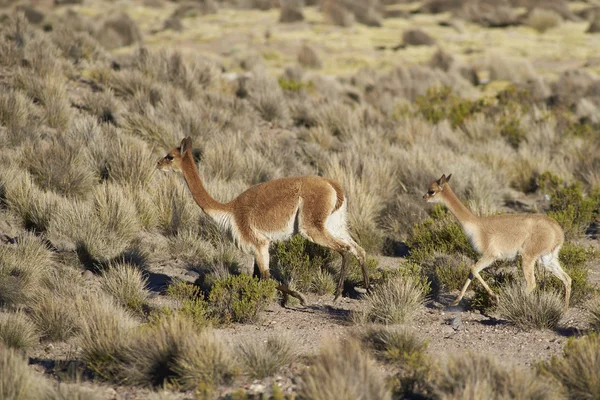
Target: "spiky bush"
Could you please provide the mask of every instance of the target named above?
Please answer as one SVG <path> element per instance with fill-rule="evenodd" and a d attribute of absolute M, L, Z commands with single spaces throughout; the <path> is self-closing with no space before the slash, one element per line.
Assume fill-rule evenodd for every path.
<path fill-rule="evenodd" d="M 377 286 L 372 293 L 365 295 L 365 303 L 362 310 L 354 313 L 353 317 L 357 323 L 363 323 L 367 321 L 388 324 L 393 324 L 409 322 L 419 311 L 422 307 L 424 299 L 424 294 L 422 286 L 410 277 L 393 277 Z"/>
<path fill-rule="evenodd" d="M 232 275 L 222 280 L 218 280 L 214 285 L 208 298 L 210 306 L 217 317 L 224 322 L 239 322 L 244 323 L 256 321 L 262 311 L 266 309 L 274 297 L 276 284 L 274 280 L 260 280 L 245 274 L 236 276 Z"/>
<path fill-rule="evenodd" d="M 538 366 L 538 370 L 545 375 L 549 375 L 558 380 L 565 389 L 569 398 L 578 399 L 594 399 L 600 397 L 600 335 L 595 333 L 578 339 L 570 339 L 567 343 L 564 348 L 562 357 L 553 356 L 550 361 L 542 363 Z"/>
<path fill-rule="evenodd" d="M 426 353 L 427 339 L 417 336 L 416 332 L 405 326 L 396 327 L 372 325 L 363 330 L 360 334 L 361 339 L 375 354 L 377 358 L 392 364 L 397 371 L 392 380 L 394 394 L 408 397 L 422 395 L 432 395 L 431 381 L 432 363 Z"/>
<path fill-rule="evenodd" d="M 289 240 L 276 243 L 271 251 L 271 260 L 272 272 L 277 279 L 286 284 L 291 285 L 299 291 L 307 291 L 312 289 L 318 272 L 332 261 L 333 255 L 329 250 L 315 244 L 298 235 Z"/>
<path fill-rule="evenodd" d="M 498 311 L 502 316 L 522 329 L 552 329 L 557 327 L 564 312 L 564 302 L 563 297 L 559 293 L 547 291 L 535 291 L 530 294 L 525 294 L 525 289 L 522 284 L 514 284 L 508 286 L 502 291 Z"/>
<path fill-rule="evenodd" d="M 552 28 L 556 27 L 561 24 L 562 20 L 561 16 L 553 10 L 547 9 L 533 8 L 535 9 L 531 10 L 525 22 L 526 25 L 534 29 L 540 33 L 543 33 Z"/>
<path fill-rule="evenodd" d="M 28 350 L 39 342 L 39 336 L 36 327 L 26 315 L 20 312 L 14 313 L 6 313 L 0 314 L 0 342 L 4 344 L 7 347 L 19 350 Z"/>
<path fill-rule="evenodd" d="M 33 299 L 30 306 L 31 312 L 31 319 L 35 324 L 43 339 L 51 341 L 63 341 L 68 339 L 74 335 L 79 328 L 79 321 L 77 313 L 72 301 L 76 293 L 74 293 L 70 296 L 63 295 L 60 293 L 44 290 L 39 292 L 35 299 Z"/>
<path fill-rule="evenodd" d="M 46 380 L 41 377 L 28 367 L 27 361 L 18 351 L 11 349 L 4 349 L 0 344 L 0 398 L 5 399 L 25 400 L 28 399 L 40 399 L 45 397 L 51 390 Z"/>
<path fill-rule="evenodd" d="M 563 398 L 559 388 L 550 381 L 527 370 L 516 367 L 504 366 L 489 356 L 467 353 L 450 357 L 437 374 L 434 385 L 436 395 L 443 399 L 528 399 L 532 400 L 539 399 L 558 399 Z"/>
<path fill-rule="evenodd" d="M 131 344 L 132 336 L 136 324 L 131 315 L 122 308 L 109 296 L 100 294 L 91 294 L 89 295 L 80 295 L 75 302 L 81 323 L 81 330 L 77 338 L 82 349 L 81 359 L 92 372 L 105 379 L 111 380 L 120 378 L 123 366 L 129 359 L 128 349 Z"/>
<path fill-rule="evenodd" d="M 299 389 L 299 397 L 316 400 L 324 400 L 361 399 L 359 398 L 378 400 L 390 399 L 391 395 L 384 382 L 383 377 L 377 370 L 374 360 L 364 352 L 359 341 L 355 340 L 350 340 L 343 343 L 334 343 L 322 348 L 320 352 L 313 360 L 308 370 L 304 373 L 302 383 Z"/>
<path fill-rule="evenodd" d="M 142 307 L 145 303 L 149 294 L 147 287 L 148 283 L 147 279 L 139 268 L 125 263 L 111 263 L 102 272 L 101 279 L 101 285 L 102 289 L 115 298 L 120 304 L 133 311 L 141 311 Z"/>
<path fill-rule="evenodd" d="M 272 335 L 266 341 L 260 342 L 256 340 L 248 340 L 238 346 L 240 358 L 246 374 L 255 379 L 262 379 L 276 374 L 280 368 L 292 362 L 296 355 L 293 342 L 290 337 L 283 335 Z"/>
<path fill-rule="evenodd" d="M 31 234 L 24 234 L 18 238 L 15 244 L 4 244 L 0 245 L 0 304 L 4 305 L 13 306 L 20 305 L 27 301 L 37 288 L 40 280 L 49 269 L 53 260 L 53 256 L 49 249 L 43 244 L 39 238 Z"/>
<path fill-rule="evenodd" d="M 596 331 L 600 331 L 600 298 L 596 297 L 596 298 L 592 300 L 587 304 L 586 308 L 588 315 L 588 320 L 592 329 Z"/>

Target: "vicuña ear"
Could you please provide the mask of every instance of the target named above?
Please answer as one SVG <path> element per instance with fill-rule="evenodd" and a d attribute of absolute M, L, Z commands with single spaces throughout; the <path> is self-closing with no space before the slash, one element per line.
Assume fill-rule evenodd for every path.
<path fill-rule="evenodd" d="M 443 184 L 446 182 L 446 177 L 444 173 L 439 179 L 438 178 L 437 184 L 441 186 Z"/>
<path fill-rule="evenodd" d="M 451 178 L 452 174 L 449 174 L 446 178 L 446 182 L 450 182 L 449 181 Z"/>
<path fill-rule="evenodd" d="M 181 143 L 180 146 L 180 152 L 182 155 L 192 148 L 192 144 L 191 137 L 189 136 L 185 138 L 184 138 Z"/>

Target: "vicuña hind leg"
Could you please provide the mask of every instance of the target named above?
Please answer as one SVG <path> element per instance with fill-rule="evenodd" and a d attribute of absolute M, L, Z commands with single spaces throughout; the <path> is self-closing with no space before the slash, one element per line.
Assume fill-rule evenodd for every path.
<path fill-rule="evenodd" d="M 571 285 L 572 281 L 570 276 L 563 270 L 558 259 L 558 251 L 556 251 L 552 254 L 545 255 L 540 258 L 542 265 L 554 275 L 562 281 L 565 287 L 565 311 L 569 307 L 571 291 Z"/>
<path fill-rule="evenodd" d="M 341 254 L 342 256 L 342 264 L 340 270 L 340 274 L 335 294 L 334 301 L 338 299 L 341 294 L 345 277 L 347 258 L 347 253 L 353 253 L 353 247 L 332 236 L 325 228 L 318 228 L 314 227 L 312 228 L 306 228 L 304 234 L 307 238 L 315 243 L 333 250 Z"/>
<path fill-rule="evenodd" d="M 471 271 L 468 278 L 463 287 L 459 295 L 450 305 L 454 306 L 458 305 L 464 296 L 473 278 L 477 278 L 488 293 L 498 302 L 498 297 L 491 289 L 478 273 L 487 267 L 492 264 L 496 260 L 493 258 L 483 256 L 477 263 L 471 267 Z"/>
<path fill-rule="evenodd" d="M 269 264 L 269 258 L 268 243 L 262 245 L 256 252 L 256 262 L 260 271 L 261 275 L 261 279 L 270 279 Z M 302 305 L 306 305 L 306 299 L 300 292 L 292 290 L 286 285 L 279 284 L 275 287 L 283 294 L 282 304 L 285 308 L 288 296 L 289 295 L 298 299 Z"/>

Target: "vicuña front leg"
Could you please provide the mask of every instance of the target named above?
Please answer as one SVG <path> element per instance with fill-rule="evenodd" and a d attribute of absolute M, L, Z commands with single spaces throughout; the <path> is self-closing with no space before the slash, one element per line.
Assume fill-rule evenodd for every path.
<path fill-rule="evenodd" d="M 500 301 L 498 297 L 491 289 L 478 273 L 493 263 L 495 259 L 490 257 L 482 257 L 476 264 L 471 267 L 471 271 L 468 278 L 463 287 L 459 295 L 449 306 L 454 306 L 458 305 L 464 296 L 474 277 L 478 279 L 485 289 L 496 302 Z"/>
<path fill-rule="evenodd" d="M 256 262 L 260 271 L 261 275 L 261 279 L 270 279 L 269 264 L 269 260 L 268 243 L 259 248 L 256 252 Z M 288 285 L 278 284 L 275 288 L 283 293 L 282 306 L 285 306 L 289 295 L 298 299 L 302 305 L 306 305 L 307 303 L 306 299 L 300 292 L 290 289 Z"/>

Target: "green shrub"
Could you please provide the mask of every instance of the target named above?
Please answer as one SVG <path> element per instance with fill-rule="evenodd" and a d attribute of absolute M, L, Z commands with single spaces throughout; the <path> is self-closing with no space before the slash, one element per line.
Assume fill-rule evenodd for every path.
<path fill-rule="evenodd" d="M 171 284 L 167 289 L 167 293 L 179 302 L 177 312 L 182 316 L 189 319 L 198 327 L 204 327 L 210 324 L 211 318 L 211 312 L 207 301 L 205 301 L 201 288 L 199 286 L 182 281 Z"/>
<path fill-rule="evenodd" d="M 0 344 L 3 344 L 8 347 L 18 350 L 27 350 L 35 345 L 39 342 L 39 336 L 35 324 L 24 314 L 20 312 L 12 313 L 0 314 Z"/>
<path fill-rule="evenodd" d="M 455 220 L 451 213 L 444 207 L 436 204 L 430 216 L 422 222 L 415 224 L 411 234 L 407 241 L 410 251 L 409 260 L 418 263 L 422 263 L 431 259 L 437 254 L 460 254 L 465 256 L 472 260 L 478 259 L 478 255 L 472 247 L 460 226 Z"/>
<path fill-rule="evenodd" d="M 223 322 L 238 322 L 242 323 L 255 322 L 258 318 L 260 313 L 266 309 L 275 296 L 276 283 L 272 280 L 260 280 L 257 278 L 253 278 L 245 274 L 235 276 L 230 276 L 222 280 L 218 280 L 214 285 L 209 295 L 209 304 L 216 317 Z"/>
<path fill-rule="evenodd" d="M 430 283 L 433 295 L 436 296 L 445 291 L 450 291 L 461 290 L 470 272 L 470 268 L 472 264 L 471 260 L 464 256 L 447 254 L 439 254 L 432 259 L 422 264 L 422 272 L 427 278 Z"/>
<path fill-rule="evenodd" d="M 362 310 L 356 311 L 351 315 L 356 323 L 364 323 L 368 321 L 387 324 L 393 324 L 409 322 L 418 312 L 422 307 L 424 299 L 424 294 L 422 288 L 419 283 L 411 278 L 394 277 L 375 287 L 371 293 L 365 296 L 365 302 Z"/>
<path fill-rule="evenodd" d="M 452 93 L 452 88 L 448 86 L 437 87 L 433 86 L 428 88 L 426 94 L 417 97 L 415 102 L 419 113 L 427 120 L 436 125 L 444 119 L 448 120 L 453 128 L 462 126 L 466 120 L 474 114 L 482 110 L 484 104 L 480 100 L 474 101 L 461 98 Z"/>
<path fill-rule="evenodd" d="M 538 370 L 544 375 L 550 375 L 560 382 L 567 392 L 568 398 L 575 399 L 595 399 L 600 398 L 600 335 L 596 333 L 577 339 L 570 338 L 564 348 L 562 357 L 553 356 L 548 362 L 543 362 L 538 365 Z"/>
<path fill-rule="evenodd" d="M 568 185 L 564 184 L 561 179 L 548 172 L 546 172 L 540 176 L 540 184 L 542 191 L 550 196 L 550 209 L 547 215 L 556 220 L 564 230 L 566 239 L 569 240 L 582 236 L 592 222 L 595 215 L 600 208 L 600 197 L 596 196 L 584 196 L 581 182 L 576 182 Z"/>
<path fill-rule="evenodd" d="M 292 286 L 301 292 L 305 292 L 314 288 L 314 282 L 318 271 L 325 267 L 331 262 L 333 255 L 330 250 L 311 242 L 299 235 L 295 235 L 292 239 L 276 243 L 271 252 L 271 267 L 273 275 L 280 281 L 285 284 Z"/>
<path fill-rule="evenodd" d="M 522 329 L 552 329 L 556 328 L 565 311 L 563 297 L 559 293 L 552 291 L 542 291 L 538 290 L 526 295 L 524 285 L 517 283 L 504 288 L 500 294 L 500 302 L 498 306 L 498 310 L 499 314 Z"/>
<path fill-rule="evenodd" d="M 506 140 L 509 145 L 516 149 L 518 149 L 521 143 L 526 140 L 526 133 L 521 126 L 519 117 L 513 117 L 506 117 L 501 119 L 500 123 L 501 127 L 500 132 L 501 136 Z"/>
<path fill-rule="evenodd" d="M 255 339 L 247 341 L 239 345 L 238 352 L 246 373 L 252 378 L 257 379 L 261 379 L 272 376 L 278 372 L 280 368 L 290 363 L 295 359 L 296 353 L 294 349 L 294 343 L 289 336 L 276 335 L 272 335 L 265 341 L 259 342 Z"/>
<path fill-rule="evenodd" d="M 490 287 L 494 293 L 498 294 L 506 287 L 515 283 L 523 283 L 524 277 L 517 275 L 521 272 L 519 261 L 516 268 L 512 265 L 507 265 L 506 261 L 497 266 L 492 266 L 481 272 L 482 277 Z M 483 312 L 487 312 L 497 306 L 495 301 L 478 281 L 473 281 L 472 284 L 474 294 L 469 305 L 470 308 Z"/>
<path fill-rule="evenodd" d="M 280 88 L 285 91 L 294 92 L 299 92 L 303 90 L 303 89 L 309 91 L 314 91 L 315 87 L 314 83 L 312 81 L 306 82 L 299 81 L 292 79 L 288 79 L 284 77 L 278 77 L 278 83 Z"/>

